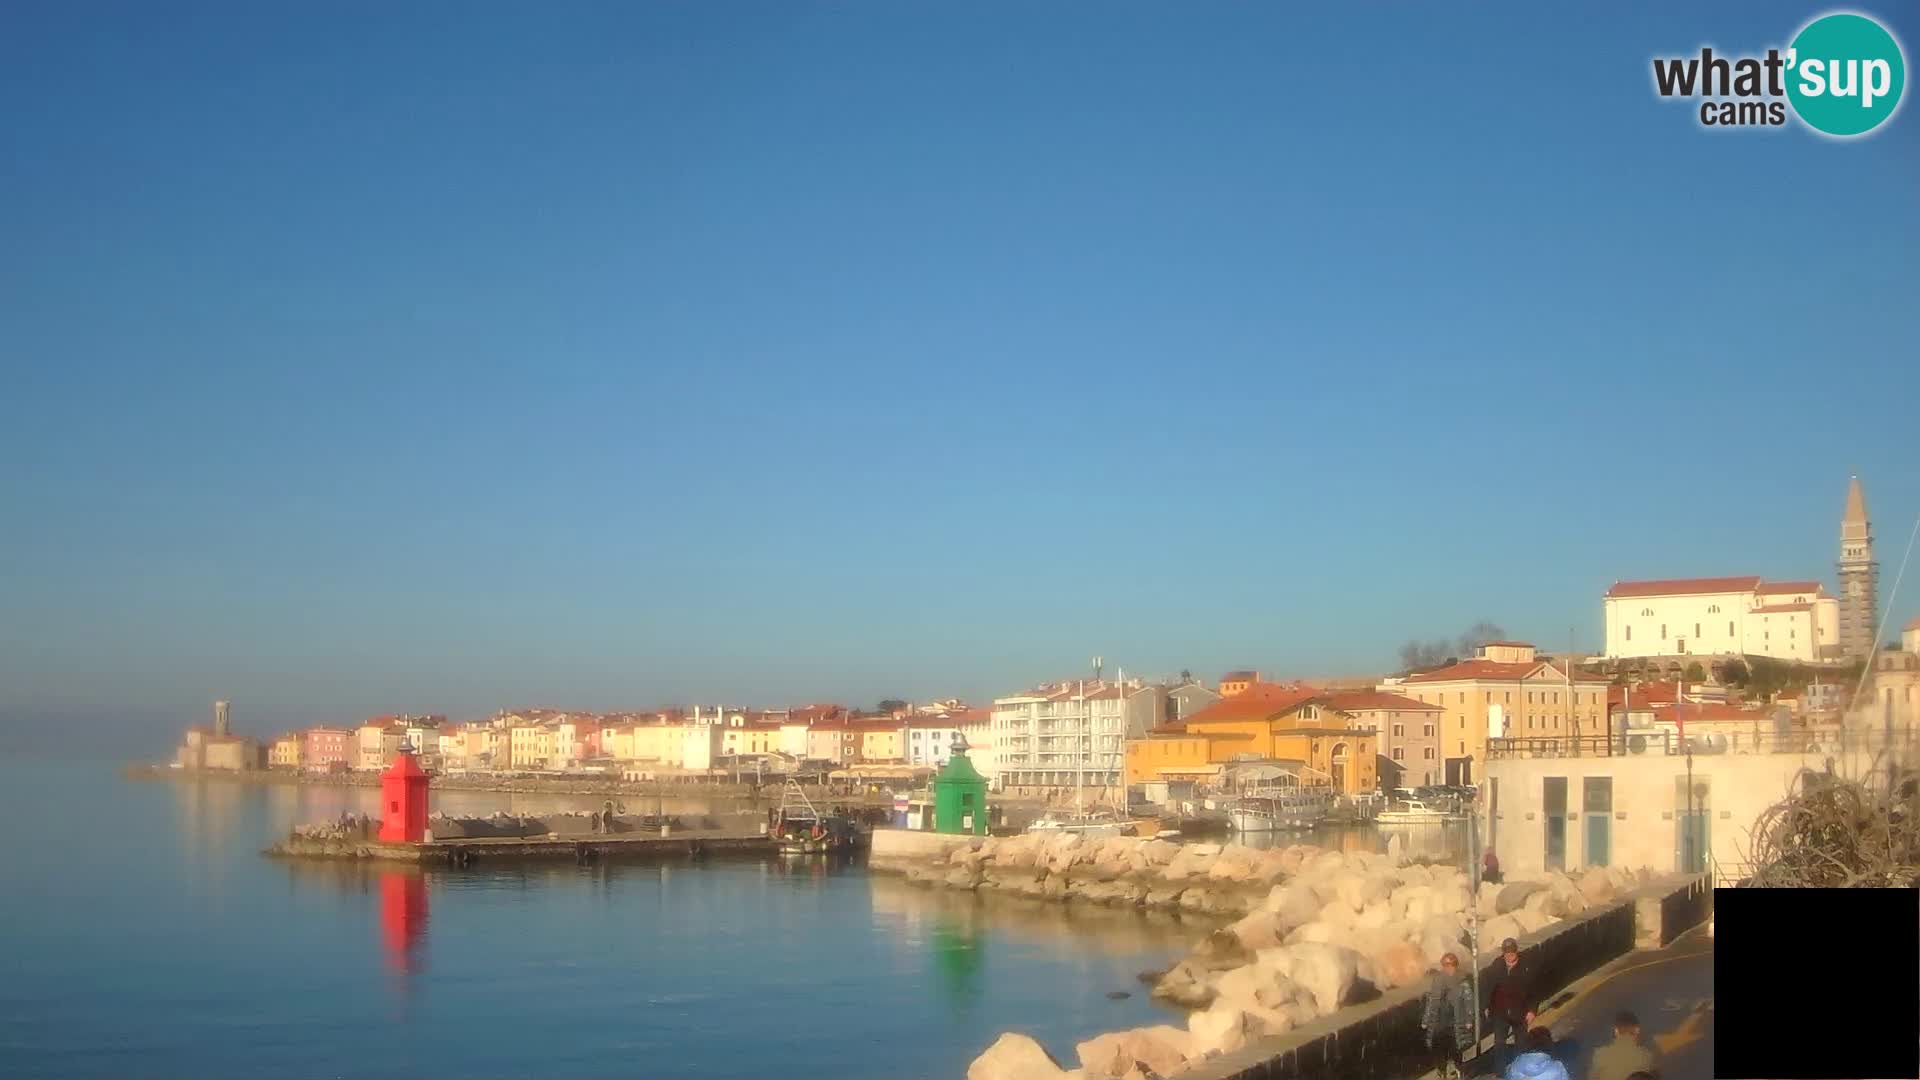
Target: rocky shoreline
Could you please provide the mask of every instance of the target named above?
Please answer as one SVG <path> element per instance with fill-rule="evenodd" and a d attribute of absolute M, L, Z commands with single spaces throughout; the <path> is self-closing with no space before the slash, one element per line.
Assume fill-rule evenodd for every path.
<path fill-rule="evenodd" d="M 1025 1034 L 1006 1033 L 968 1069 L 968 1080 L 1076 1080 L 1178 1072 L 1267 1036 L 1283 1034 L 1395 989 L 1424 982 L 1449 950 L 1470 957 L 1470 925 L 1477 914 L 1479 941 L 1523 936 L 1617 899 L 1652 879 L 1651 871 L 1614 868 L 1496 885 L 1483 883 L 1477 896 L 1465 871 L 1399 856 L 1329 851 L 1306 844 L 1266 851 L 1232 844 L 1176 844 L 1165 840 L 1031 835 L 961 839 L 949 850 L 925 854 L 876 854 L 870 866 L 927 886 L 1004 893 L 1043 899 L 1223 916 L 1235 920 L 1208 934 L 1175 966 L 1151 977 L 1155 997 L 1192 1011 L 1185 1026 L 1161 1025 L 1096 1036 L 1077 1045 L 1078 1069 L 1066 1070 Z"/>

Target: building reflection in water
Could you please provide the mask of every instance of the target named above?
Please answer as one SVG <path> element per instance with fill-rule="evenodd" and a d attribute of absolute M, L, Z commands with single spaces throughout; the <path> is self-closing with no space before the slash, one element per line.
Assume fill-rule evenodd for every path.
<path fill-rule="evenodd" d="M 423 971 L 425 964 L 425 938 L 428 920 L 428 890 L 425 876 L 417 872 L 393 870 L 381 872 L 379 886 L 383 938 L 389 965 L 394 972 L 404 976 Z"/>

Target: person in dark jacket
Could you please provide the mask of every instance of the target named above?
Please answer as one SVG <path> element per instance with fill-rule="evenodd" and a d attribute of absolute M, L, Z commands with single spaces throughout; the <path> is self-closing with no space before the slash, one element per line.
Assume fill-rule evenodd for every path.
<path fill-rule="evenodd" d="M 1503 879 L 1498 858 L 1494 850 L 1489 847 L 1484 854 L 1482 864 L 1482 881 L 1494 884 L 1501 884 Z"/>
<path fill-rule="evenodd" d="M 1528 1031 L 1536 1017 L 1537 995 L 1533 965 L 1521 956 L 1516 939 L 1508 938 L 1501 945 L 1501 961 L 1494 965 L 1488 1014 L 1495 1037 L 1493 1055 L 1496 1072 L 1502 1070 L 1507 1060 L 1507 1042 L 1512 1039 L 1516 1050 L 1525 1050 Z"/>
<path fill-rule="evenodd" d="M 1642 1043 L 1640 1025 L 1636 1015 L 1630 1012 L 1621 1012 L 1615 1019 L 1613 1041 L 1594 1050 L 1587 1080 L 1629 1080 L 1632 1076 L 1654 1072 L 1654 1054 L 1651 1048 Z"/>
<path fill-rule="evenodd" d="M 1448 952 L 1441 958 L 1441 972 L 1433 977 L 1424 997 L 1422 1019 L 1428 1047 L 1438 1057 L 1443 1078 L 1460 1075 L 1460 1062 L 1465 1050 L 1473 1044 L 1473 1011 L 1472 988 L 1465 976 L 1461 974 L 1458 955 Z"/>

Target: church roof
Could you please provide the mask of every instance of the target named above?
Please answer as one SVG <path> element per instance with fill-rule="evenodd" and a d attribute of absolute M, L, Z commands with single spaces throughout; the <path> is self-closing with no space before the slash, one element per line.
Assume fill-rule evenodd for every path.
<path fill-rule="evenodd" d="M 1606 595 L 1610 598 L 1696 594 L 1736 593 L 1756 590 L 1762 580 L 1757 574 L 1747 576 L 1651 580 L 1616 582 Z"/>

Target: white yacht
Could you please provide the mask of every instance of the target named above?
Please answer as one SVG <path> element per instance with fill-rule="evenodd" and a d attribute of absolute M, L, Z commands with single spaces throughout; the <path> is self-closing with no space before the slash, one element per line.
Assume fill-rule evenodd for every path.
<path fill-rule="evenodd" d="M 1467 820 L 1467 815 L 1457 807 L 1443 802 L 1429 802 L 1418 799 L 1407 799 L 1395 803 L 1378 813 L 1374 819 L 1376 823 L 1385 825 L 1398 824 L 1447 823 Z"/>

